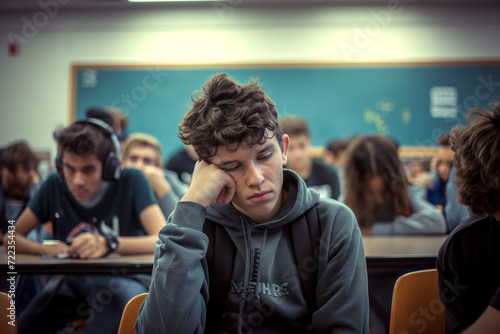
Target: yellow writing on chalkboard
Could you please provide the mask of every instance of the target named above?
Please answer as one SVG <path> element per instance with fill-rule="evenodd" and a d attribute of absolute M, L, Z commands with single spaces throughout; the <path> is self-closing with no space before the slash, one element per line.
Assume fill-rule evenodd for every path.
<path fill-rule="evenodd" d="M 375 104 L 376 109 L 380 110 L 384 116 L 387 116 L 390 112 L 394 111 L 395 107 L 394 103 L 390 101 L 376 101 Z"/>
<path fill-rule="evenodd" d="M 412 114 L 411 115 L 411 110 L 408 108 L 403 108 L 402 113 L 401 115 L 403 124 L 409 124 L 411 120 Z"/>
<path fill-rule="evenodd" d="M 364 121 L 368 124 L 373 123 L 376 127 L 377 131 L 379 134 L 388 135 L 389 133 L 389 128 L 385 122 L 382 116 L 376 111 L 369 108 L 365 108 L 364 113 Z"/>
<path fill-rule="evenodd" d="M 402 108 L 397 108 L 394 102 L 384 99 L 385 100 L 376 101 L 374 104 L 375 108 L 367 107 L 364 110 L 363 118 L 365 123 L 370 124 L 374 124 L 378 133 L 384 135 L 390 135 L 390 128 L 386 121 L 390 115 L 389 114 L 397 111 L 393 116 L 399 116 L 399 111 L 401 114 L 401 120 L 402 124 L 407 125 L 411 122 L 412 114 L 410 109 L 406 107 Z"/>

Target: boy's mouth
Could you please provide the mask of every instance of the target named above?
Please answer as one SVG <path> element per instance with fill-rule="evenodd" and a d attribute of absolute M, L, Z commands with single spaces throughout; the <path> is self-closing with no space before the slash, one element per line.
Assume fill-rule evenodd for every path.
<path fill-rule="evenodd" d="M 256 193 L 249 197 L 249 200 L 254 202 L 258 202 L 266 200 L 271 196 L 272 191 L 266 191 L 262 192 Z"/>

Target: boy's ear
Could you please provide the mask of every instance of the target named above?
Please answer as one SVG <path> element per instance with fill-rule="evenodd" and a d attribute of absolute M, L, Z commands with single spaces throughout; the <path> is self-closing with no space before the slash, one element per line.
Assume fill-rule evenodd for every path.
<path fill-rule="evenodd" d="M 282 165 L 285 166 L 287 162 L 287 154 L 290 142 L 290 139 L 288 135 L 287 134 L 283 134 L 283 141 L 282 158 Z"/>
<path fill-rule="evenodd" d="M 14 178 L 14 173 L 10 171 L 7 167 L 2 167 L 1 172 L 0 170 L 0 175 L 1 175 L 10 181 L 10 180 Z"/>

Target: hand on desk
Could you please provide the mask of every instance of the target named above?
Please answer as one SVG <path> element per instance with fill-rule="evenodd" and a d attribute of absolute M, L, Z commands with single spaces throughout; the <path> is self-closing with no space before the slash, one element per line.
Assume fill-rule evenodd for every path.
<path fill-rule="evenodd" d="M 67 253 L 70 255 L 77 254 L 79 258 L 84 259 L 90 259 L 99 258 L 105 255 L 109 251 L 108 247 L 106 243 L 106 237 L 92 233 L 82 233 L 73 238 L 69 247 L 68 248 Z"/>
<path fill-rule="evenodd" d="M 68 253 L 69 247 L 66 243 L 59 241 L 54 241 L 48 244 L 43 243 L 43 253 L 49 255 L 57 255 L 65 253 Z"/>

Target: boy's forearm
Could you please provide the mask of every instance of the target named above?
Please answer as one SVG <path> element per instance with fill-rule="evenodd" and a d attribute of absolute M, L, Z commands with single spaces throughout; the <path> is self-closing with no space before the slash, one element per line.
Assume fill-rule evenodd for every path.
<path fill-rule="evenodd" d="M 44 254 L 44 249 L 43 244 L 29 240 L 23 235 L 19 233 L 15 234 L 13 240 L 12 238 L 12 234 L 8 233 L 4 237 L 3 241 L 6 248 L 9 246 L 9 241 L 14 240 L 15 242 L 16 251 L 19 253 L 36 254 L 40 255 Z"/>
<path fill-rule="evenodd" d="M 118 237 L 119 245 L 115 252 L 119 254 L 146 254 L 150 253 L 150 254 L 154 253 L 154 244 L 157 239 L 157 235 L 145 235 L 147 236 L 129 237 Z"/>
<path fill-rule="evenodd" d="M 169 218 L 168 224 L 162 228 L 159 234 L 159 239 L 155 246 L 155 260 L 150 291 L 140 311 L 136 325 L 137 333 L 203 333 L 206 314 L 205 304 L 207 299 L 208 284 L 202 264 L 208 245 L 208 239 L 201 229 L 206 215 L 206 210 L 200 206 L 192 203 L 179 203 Z"/>

